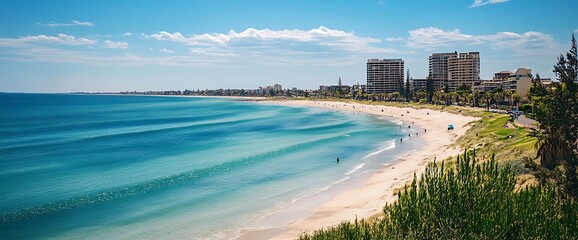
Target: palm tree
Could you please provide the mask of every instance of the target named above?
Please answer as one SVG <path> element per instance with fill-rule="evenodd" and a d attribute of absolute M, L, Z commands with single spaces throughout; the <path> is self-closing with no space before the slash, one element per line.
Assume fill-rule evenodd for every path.
<path fill-rule="evenodd" d="M 401 94 L 398 92 L 393 92 L 395 93 L 391 93 L 390 96 L 390 100 L 399 101 L 401 97 Z"/>
<path fill-rule="evenodd" d="M 493 99 L 494 98 L 493 93 L 489 92 L 485 92 L 482 96 L 483 101 L 484 100 L 487 112 L 488 110 L 489 112 L 491 102 Z"/>
<path fill-rule="evenodd" d="M 443 100 L 443 93 L 439 91 L 437 91 L 433 93 L 433 97 L 432 99 L 434 104 L 437 105 Z"/>
<path fill-rule="evenodd" d="M 551 130 L 534 131 L 532 135 L 537 137 L 538 141 L 536 142 L 535 147 L 537 150 L 537 156 L 540 160 L 540 165 L 550 170 L 554 169 L 559 162 L 564 159 L 568 159 L 571 155 L 572 151 L 567 143 L 563 141 L 563 135 L 559 129 L 549 129 Z"/>
<path fill-rule="evenodd" d="M 503 97 L 504 95 L 502 91 L 496 91 L 493 95 L 494 98 L 492 99 L 495 101 L 496 107 L 497 108 L 499 109 L 501 105 L 501 103 L 504 97 Z"/>
<path fill-rule="evenodd" d="M 472 99 L 472 103 L 471 101 L 472 105 L 470 106 L 474 107 L 478 107 L 481 105 L 478 102 L 478 101 L 480 98 L 480 93 L 476 91 L 474 91 L 471 93 Z"/>
<path fill-rule="evenodd" d="M 516 92 L 514 92 L 511 97 L 513 99 L 513 103 L 516 105 L 516 110 L 519 110 L 519 103 L 521 99 L 521 96 Z"/>
<path fill-rule="evenodd" d="M 417 92 L 414 91 L 415 97 L 416 97 L 418 102 L 421 102 L 422 99 L 425 99 L 427 103 L 427 92 L 422 90 L 421 90 Z"/>

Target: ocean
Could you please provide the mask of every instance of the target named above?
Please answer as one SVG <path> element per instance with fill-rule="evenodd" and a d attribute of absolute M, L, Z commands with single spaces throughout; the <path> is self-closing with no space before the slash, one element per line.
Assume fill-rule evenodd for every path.
<path fill-rule="evenodd" d="M 399 144 L 397 134 L 405 134 L 412 129 L 400 128 L 400 122 L 361 114 L 337 112 L 318 108 L 290 107 L 220 98 L 98 95 L 0 93 L 0 239 L 228 239 L 237 235 L 241 229 L 276 223 L 280 219 L 287 221 L 296 220 L 309 214 L 319 202 L 341 191 L 357 186 L 370 175 L 403 154 L 418 148 L 420 144 L 418 138 Z M 309 211 L 295 205 L 307 203 Z"/>

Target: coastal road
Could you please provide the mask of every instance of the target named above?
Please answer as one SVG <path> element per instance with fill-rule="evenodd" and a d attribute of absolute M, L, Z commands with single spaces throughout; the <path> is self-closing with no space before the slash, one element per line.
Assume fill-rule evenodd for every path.
<path fill-rule="evenodd" d="M 537 122 L 535 120 L 527 118 L 525 115 L 521 115 L 517 118 L 517 122 L 521 125 L 525 127 L 535 127 L 537 126 Z"/>

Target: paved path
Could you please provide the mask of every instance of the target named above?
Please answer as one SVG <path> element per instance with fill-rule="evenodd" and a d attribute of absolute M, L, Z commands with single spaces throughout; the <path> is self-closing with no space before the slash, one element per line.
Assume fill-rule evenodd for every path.
<path fill-rule="evenodd" d="M 528 118 L 524 115 L 520 115 L 516 121 L 521 125 L 525 127 L 537 127 L 537 122 L 534 120 Z"/>

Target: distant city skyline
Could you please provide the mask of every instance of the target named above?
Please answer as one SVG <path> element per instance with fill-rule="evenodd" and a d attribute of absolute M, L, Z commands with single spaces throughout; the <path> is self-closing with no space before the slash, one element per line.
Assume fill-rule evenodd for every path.
<path fill-rule="evenodd" d="M 19 92 L 132 91 L 237 88 L 253 89 L 279 83 L 285 88 L 316 89 L 321 85 L 335 85 L 340 77 L 344 85 L 362 84 L 366 82 L 366 59 L 403 59 L 413 78 L 425 78 L 428 74 L 428 57 L 435 52 L 480 52 L 480 78 L 491 79 L 496 71 L 514 71 L 518 68 L 531 68 L 533 73 L 555 80 L 552 70 L 558 56 L 568 50 L 571 33 L 578 33 L 578 20 L 575 16 L 578 2 L 571 0 L 443 0 L 303 1 L 219 1 L 201 0 L 191 1 L 177 0 L 168 2 L 128 0 L 124 1 L 28 1 L 0 0 L 0 92 Z"/>

